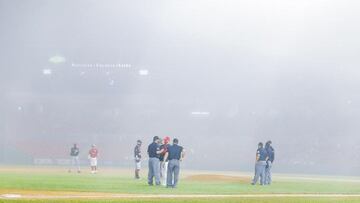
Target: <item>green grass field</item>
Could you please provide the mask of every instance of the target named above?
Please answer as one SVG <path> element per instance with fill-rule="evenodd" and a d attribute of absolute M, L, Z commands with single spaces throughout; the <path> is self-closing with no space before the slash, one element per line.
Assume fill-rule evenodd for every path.
<path fill-rule="evenodd" d="M 119 202 L 126 203 L 160 203 L 164 202 L 175 203 L 212 203 L 216 202 L 235 203 L 259 203 L 257 202 L 266 203 L 282 203 L 286 202 L 297 203 L 314 203 L 312 202 L 321 203 L 352 203 L 359 202 L 359 199 L 349 198 L 290 198 L 277 198 L 275 197 L 270 199 L 250 198 L 235 198 L 213 199 L 164 199 L 160 200 L 150 199 L 134 199 L 128 200 L 130 199 L 112 200 L 0 200 L 0 202 L 6 202 L 23 203 L 27 202 L 34 203 L 61 203 L 65 202 L 74 203 L 115 203 Z"/>
<path fill-rule="evenodd" d="M 48 168 L 2 167 L 0 170 L 0 195 L 11 194 L 19 194 L 24 197 L 18 199 L 4 198 L 0 199 L 0 202 L 90 202 L 197 202 L 289 202 L 360 202 L 360 196 L 344 196 L 338 197 L 326 195 L 331 194 L 354 195 L 360 195 L 360 179 L 352 177 L 327 177 L 275 175 L 273 184 L 269 186 L 250 185 L 251 174 L 235 173 L 207 172 L 184 172 L 178 188 L 172 189 L 156 186 L 148 186 L 145 178 L 138 180 L 132 179 L 132 170 L 110 169 L 101 170 L 99 174 L 89 174 L 87 170 L 80 174 L 72 173 L 67 173 L 66 169 L 56 168 Z M 310 194 L 315 196 L 298 197 L 300 196 L 273 196 L 272 194 Z M 250 195 L 255 194 L 250 197 L 234 197 L 230 196 L 224 197 L 208 197 L 205 195 Z M 100 195 L 99 197 L 93 198 L 76 197 L 72 198 L 71 195 Z M 129 195 L 132 197 L 120 198 L 116 198 L 110 197 L 115 194 L 122 194 Z M 26 195 L 45 195 L 46 197 L 38 198 L 26 197 Z M 146 172 L 144 169 L 141 176 L 146 177 Z M 149 196 L 159 194 L 159 198 Z M 178 195 L 175 197 L 165 197 L 169 195 Z M 60 199 L 65 195 L 67 199 Z M 264 198 L 263 194 L 270 195 Z M 316 194 L 322 194 L 323 196 L 316 196 Z"/>

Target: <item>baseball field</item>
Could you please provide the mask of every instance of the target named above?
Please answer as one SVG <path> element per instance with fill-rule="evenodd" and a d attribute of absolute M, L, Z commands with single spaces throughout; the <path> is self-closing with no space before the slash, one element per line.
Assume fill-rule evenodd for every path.
<path fill-rule="evenodd" d="M 16 203 L 25 202 L 43 203 L 48 202 L 54 202 L 58 203 L 65 202 L 143 202 L 196 202 L 200 203 L 221 202 L 314 202 L 360 202 L 360 177 L 352 177 L 315 176 L 307 175 L 274 174 L 274 183 L 270 186 L 250 185 L 252 173 L 201 171 L 183 171 L 178 188 L 171 189 L 160 186 L 148 186 L 146 182 L 146 170 L 142 170 L 142 179 L 134 180 L 132 170 L 128 169 L 105 168 L 100 170 L 98 174 L 90 174 L 86 168 L 80 174 L 74 173 L 68 173 L 66 168 L 56 167 L 24 167 L 0 166 L 0 202 L 12 202 Z"/>

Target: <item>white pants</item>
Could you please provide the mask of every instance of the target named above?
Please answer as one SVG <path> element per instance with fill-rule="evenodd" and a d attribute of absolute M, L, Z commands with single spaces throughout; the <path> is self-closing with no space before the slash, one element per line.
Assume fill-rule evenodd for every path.
<path fill-rule="evenodd" d="M 135 169 L 140 170 L 141 168 L 141 161 L 137 162 L 136 160 L 135 163 Z"/>
<path fill-rule="evenodd" d="M 161 175 L 160 173 L 161 177 L 161 184 L 165 186 L 166 186 L 167 179 L 168 163 L 169 162 L 161 162 L 160 169 Z"/>
<path fill-rule="evenodd" d="M 90 164 L 92 167 L 96 167 L 97 165 L 97 158 L 90 158 Z"/>

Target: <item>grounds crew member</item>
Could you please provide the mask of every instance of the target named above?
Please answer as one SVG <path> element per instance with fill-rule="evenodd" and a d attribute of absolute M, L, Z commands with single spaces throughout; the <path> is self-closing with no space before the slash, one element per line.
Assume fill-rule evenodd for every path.
<path fill-rule="evenodd" d="M 255 185 L 260 177 L 260 184 L 263 185 L 265 184 L 265 174 L 266 162 L 268 158 L 267 152 L 266 151 L 263 147 L 263 143 L 261 141 L 258 145 L 258 148 L 256 154 L 255 174 L 252 183 L 252 185 Z"/>
<path fill-rule="evenodd" d="M 169 160 L 167 178 L 167 187 L 175 188 L 177 185 L 179 177 L 180 167 L 180 163 L 183 159 L 185 155 L 185 151 L 182 146 L 179 146 L 178 144 L 179 140 L 175 138 L 173 141 L 173 145 L 169 146 L 168 148 L 168 152 L 166 153 L 164 158 Z"/>
<path fill-rule="evenodd" d="M 168 149 L 170 140 L 170 137 L 166 136 L 162 141 L 163 141 L 163 143 L 160 147 L 161 151 L 163 148 L 163 152 L 160 155 L 160 172 L 161 184 L 165 186 L 166 186 L 167 177 L 168 161 L 167 159 L 164 159 L 164 157 Z"/>
<path fill-rule="evenodd" d="M 141 140 L 137 140 L 137 143 L 134 149 L 135 168 L 135 179 L 140 179 L 141 160 L 141 146 L 142 142 Z"/>
<path fill-rule="evenodd" d="M 68 171 L 70 174 L 72 166 L 73 167 L 76 167 L 78 173 L 80 173 L 80 167 L 79 156 L 79 152 L 80 152 L 78 147 L 76 143 L 75 143 L 71 149 L 70 151 L 71 161 L 71 165 Z"/>
<path fill-rule="evenodd" d="M 274 149 L 272 146 L 272 142 L 271 141 L 267 141 L 265 145 L 265 149 L 268 155 L 267 166 L 266 164 L 265 175 L 265 184 L 270 185 L 272 181 L 272 176 L 271 169 L 275 158 L 275 154 Z"/>
<path fill-rule="evenodd" d="M 159 153 L 160 155 L 163 151 L 164 150 L 160 150 L 160 140 L 158 136 L 156 136 L 153 138 L 153 142 L 148 146 L 148 150 L 147 150 L 149 157 L 149 161 L 148 165 L 149 169 L 148 174 L 148 183 L 149 185 L 153 185 L 153 179 L 155 176 L 155 183 L 156 185 L 160 185 L 160 166 Z"/>

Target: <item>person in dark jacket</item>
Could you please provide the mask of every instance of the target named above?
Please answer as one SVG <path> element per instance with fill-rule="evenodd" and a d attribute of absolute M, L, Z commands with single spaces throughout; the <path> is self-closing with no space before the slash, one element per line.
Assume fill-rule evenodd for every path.
<path fill-rule="evenodd" d="M 273 146 L 272 148 L 272 143 L 270 140 L 266 142 L 265 149 L 267 151 L 268 157 L 267 164 L 265 170 L 265 183 L 266 185 L 270 185 L 272 181 L 272 175 L 271 171 L 272 167 L 275 157 L 275 152 Z"/>
<path fill-rule="evenodd" d="M 78 173 L 80 173 L 80 168 L 79 153 L 80 153 L 79 148 L 76 143 L 75 143 L 71 149 L 70 151 L 71 161 L 71 166 L 68 171 L 70 174 L 72 166 L 73 167 L 76 167 Z"/>

